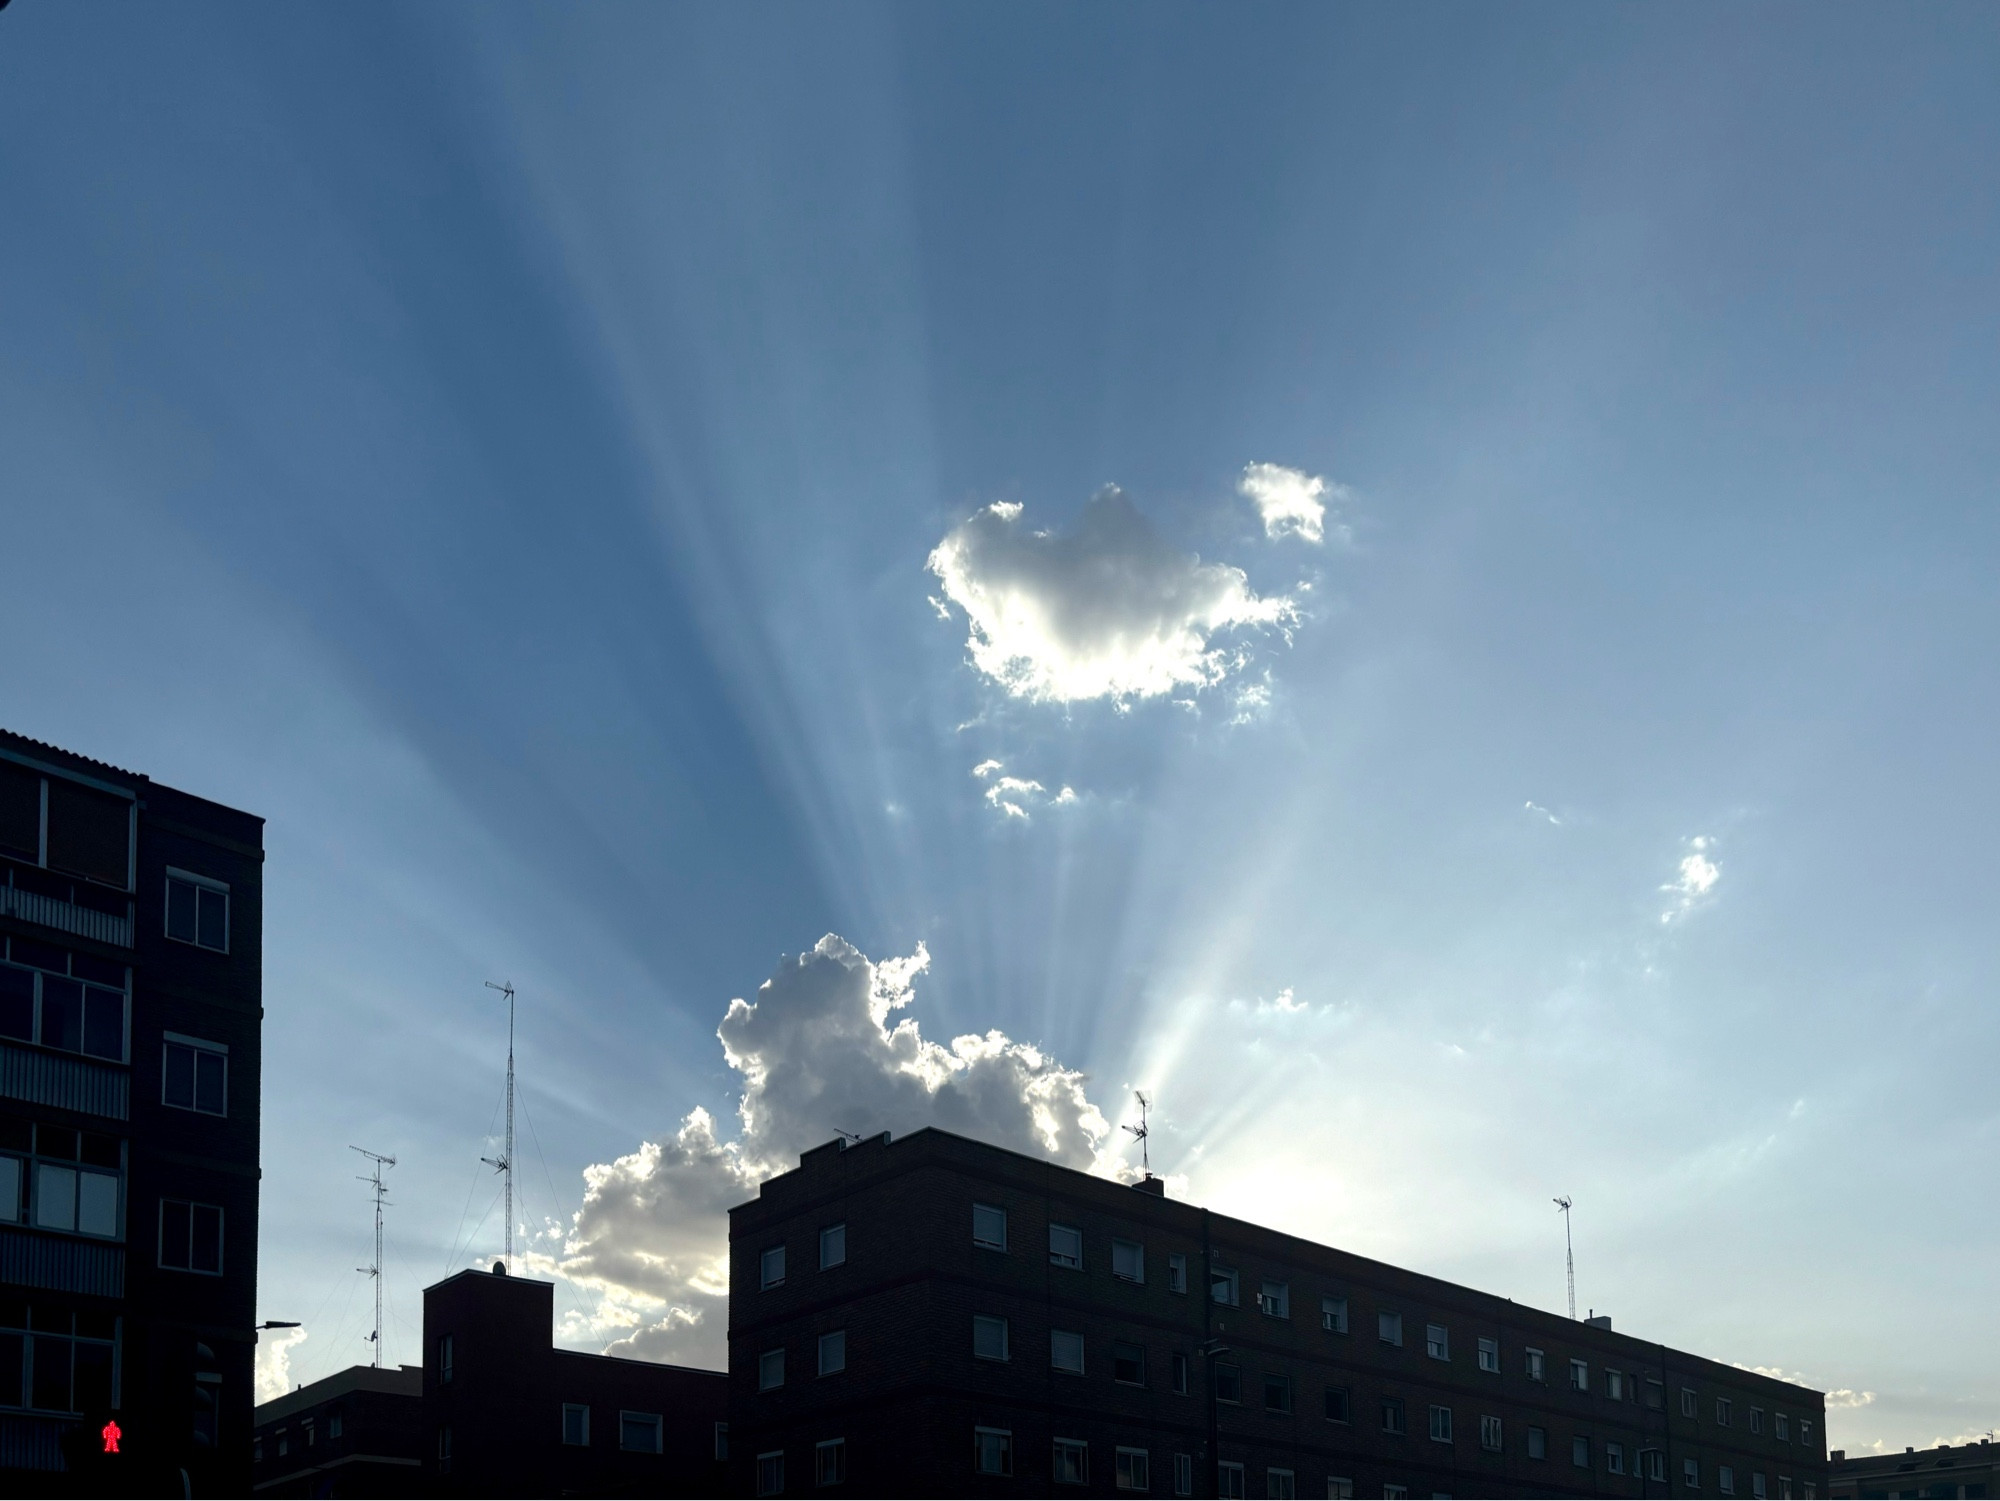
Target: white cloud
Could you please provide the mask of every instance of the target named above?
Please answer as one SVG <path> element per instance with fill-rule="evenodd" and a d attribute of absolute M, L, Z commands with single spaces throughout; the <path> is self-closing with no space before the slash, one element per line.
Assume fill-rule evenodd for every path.
<path fill-rule="evenodd" d="M 1085 1093 L 1083 1075 L 997 1031 L 955 1038 L 948 1046 L 924 1039 L 914 1018 L 893 1016 L 914 1001 L 913 982 L 930 962 L 922 945 L 908 958 L 872 962 L 843 940 L 828 934 L 811 952 L 783 961 L 752 1002 L 733 1000 L 718 1030 L 726 1060 L 742 1077 L 736 1139 L 718 1140 L 713 1117 L 697 1107 L 668 1138 L 585 1170 L 586 1196 L 558 1256 L 534 1251 L 522 1259 L 527 1269 L 560 1274 L 600 1299 L 595 1315 L 568 1322 L 565 1337 L 607 1343 L 609 1353 L 720 1364 L 725 1360 L 728 1206 L 752 1195 L 761 1180 L 795 1166 L 797 1154 L 845 1130 L 868 1135 L 934 1125 L 1084 1169 L 1124 1176 L 1107 1121 Z"/>
<path fill-rule="evenodd" d="M 975 665 L 1014 696 L 1061 703 L 1103 698 L 1119 703 L 1214 685 L 1244 663 L 1245 652 L 1215 644 L 1215 637 L 1238 626 L 1290 626 L 1299 614 L 1291 596 L 1255 594 L 1241 569 L 1180 553 L 1167 544 L 1120 491 L 1108 487 L 1090 500 L 1071 534 L 1024 530 L 1019 503 L 989 505 L 949 532 L 927 559 L 948 600 L 964 612 L 969 622 L 968 649 Z"/>
<path fill-rule="evenodd" d="M 259 1332 L 254 1362 L 255 1401 L 261 1404 L 281 1396 L 293 1389 L 290 1362 L 291 1351 L 308 1340 L 309 1331 L 303 1327 Z"/>
<path fill-rule="evenodd" d="M 989 759 L 980 763 L 973 768 L 971 773 L 973 777 L 982 779 L 1002 769 L 1002 763 L 995 759 Z"/>
<path fill-rule="evenodd" d="M 1845 1387 L 1824 1393 L 1825 1405 L 1828 1409 L 1843 1408 L 1859 1408 L 1873 1404 L 1877 1394 L 1872 1391 L 1856 1391 Z"/>
<path fill-rule="evenodd" d="M 1545 819 L 1550 825 L 1561 826 L 1562 820 L 1547 808 L 1531 800 L 1524 802 L 1524 811 Z"/>
<path fill-rule="evenodd" d="M 1661 923 L 1669 923 L 1687 914 L 1698 904 L 1709 898 L 1720 879 L 1721 869 L 1706 853 L 1713 847 L 1714 840 L 1707 836 L 1698 836 L 1688 841 L 1689 852 L 1680 861 L 1676 878 L 1660 888 L 1674 897 L 1674 903 L 1661 916 Z"/>
<path fill-rule="evenodd" d="M 1040 781 L 999 774 L 1004 771 L 1003 762 L 989 759 L 974 767 L 971 775 L 982 780 L 992 779 L 983 794 L 988 804 L 1007 817 L 1028 820 L 1032 806 L 1068 806 L 1078 802 L 1079 798 L 1071 787 L 1064 785 L 1052 796 Z"/>
<path fill-rule="evenodd" d="M 1328 497 L 1343 501 L 1350 493 L 1343 487 L 1303 471 L 1271 463 L 1253 463 L 1246 466 L 1238 482 L 1238 492 L 1256 506 L 1269 539 L 1291 534 L 1311 543 L 1323 542 Z M 1336 538 L 1345 539 L 1348 529 L 1335 522 Z"/>

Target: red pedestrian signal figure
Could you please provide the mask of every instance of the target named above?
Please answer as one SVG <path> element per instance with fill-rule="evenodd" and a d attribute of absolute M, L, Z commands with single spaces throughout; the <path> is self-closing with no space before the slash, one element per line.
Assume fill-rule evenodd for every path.
<path fill-rule="evenodd" d="M 104 1454 L 116 1454 L 120 1452 L 119 1445 L 123 1433 L 113 1418 L 108 1421 L 101 1431 Z"/>

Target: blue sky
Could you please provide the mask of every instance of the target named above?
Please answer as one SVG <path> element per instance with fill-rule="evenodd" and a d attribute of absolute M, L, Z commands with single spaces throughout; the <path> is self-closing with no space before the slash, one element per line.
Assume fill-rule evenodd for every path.
<path fill-rule="evenodd" d="M 1920 1444 L 1998 1422 L 1993 938 L 2000 345 L 2000 20 L 1990 8 L 109 7 L 20 2 L 0 18 L 0 478 L 10 610 L 0 721 L 268 817 L 263 1316 L 306 1320 L 292 1380 L 364 1359 L 367 1202 L 350 1142 L 395 1154 L 386 1354 L 415 1360 L 421 1285 L 499 1246 L 488 1177 L 505 1026 L 485 979 L 521 987 L 526 1217 L 573 1342 L 697 1358 L 717 1348 L 715 1207 L 785 1155 L 845 1129 L 945 1118 L 1112 1172 L 1132 1086 L 1156 1096 L 1155 1164 L 1200 1201 L 1553 1309 L 1562 1305 L 1559 1192 L 1575 1196 L 1579 1300 L 1647 1336 L 1840 1391 L 1834 1444 Z M 1248 465 L 1325 507 L 1318 540 L 1265 521 Z"/>

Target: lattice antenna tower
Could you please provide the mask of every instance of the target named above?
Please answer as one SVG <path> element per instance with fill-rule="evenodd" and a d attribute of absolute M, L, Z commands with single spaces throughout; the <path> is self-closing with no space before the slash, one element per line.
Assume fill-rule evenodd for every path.
<path fill-rule="evenodd" d="M 1567 1282 L 1568 1314 L 1573 1322 L 1575 1318 L 1575 1290 L 1573 1252 L 1570 1227 L 1571 1197 L 1559 1196 L 1552 1200 L 1563 1214 L 1565 1221 L 1566 1268 Z"/>
<path fill-rule="evenodd" d="M 374 1216 L 374 1253 L 372 1266 L 356 1269 L 370 1276 L 374 1285 L 374 1327 L 368 1338 L 372 1349 L 371 1364 L 380 1367 L 380 1338 L 383 1320 L 383 1290 L 382 1273 L 384 1242 L 384 1209 L 387 1205 L 383 1169 L 396 1166 L 396 1159 L 355 1146 L 350 1147 L 371 1163 L 371 1174 L 357 1176 L 359 1181 L 369 1184 L 372 1189 Z"/>
<path fill-rule="evenodd" d="M 505 1212 L 505 1257 L 511 1263 L 514 1253 L 514 1240 L 515 1078 L 514 1037 L 515 1033 L 515 990 L 510 981 L 504 984 L 488 981 L 485 987 L 503 993 L 508 1003 L 508 1046 L 505 1093 L 505 1131 L 503 1153 L 499 1158 L 481 1158 L 482 1162 L 492 1166 L 504 1176 Z"/>
<path fill-rule="evenodd" d="M 1134 1093 L 1141 1109 L 1141 1123 L 1137 1126 L 1127 1125 L 1121 1128 L 1133 1135 L 1142 1148 L 1142 1168 L 1147 1179 L 1151 1178 L 1149 1158 L 1149 1128 L 1147 1122 L 1147 1112 L 1150 1106 L 1150 1102 L 1143 1092 L 1135 1090 Z"/>

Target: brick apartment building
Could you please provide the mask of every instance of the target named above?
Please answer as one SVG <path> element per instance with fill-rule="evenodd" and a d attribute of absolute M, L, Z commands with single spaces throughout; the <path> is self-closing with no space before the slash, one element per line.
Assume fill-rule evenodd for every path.
<path fill-rule="evenodd" d="M 255 1410 L 252 1461 L 252 1493 L 270 1497 L 402 1497 L 412 1495 L 420 1479 L 424 1446 L 422 1410 L 423 1371 L 420 1367 L 353 1366 L 259 1405 Z"/>
<path fill-rule="evenodd" d="M 1829 1496 L 1864 1501 L 1887 1501 L 1900 1498 L 1986 1498 L 2000 1496 L 2000 1445 L 1989 1438 L 1957 1445 L 1944 1445 L 1920 1451 L 1910 1447 L 1899 1453 L 1862 1453 L 1851 1456 L 1837 1449 L 1831 1456 Z"/>
<path fill-rule="evenodd" d="M 21 1495 L 67 1490 L 240 1495 L 248 1490 L 257 1241 L 260 1112 L 262 820 L 126 771 L 0 730 L 0 1488 Z"/>
<path fill-rule="evenodd" d="M 1581 1496 L 1810 1497 L 1827 1495 L 1822 1394 L 1611 1330 L 1608 1320 L 1580 1323 L 1164 1198 L 1157 1180 L 1129 1187 L 935 1130 L 816 1148 L 731 1214 L 730 1379 L 732 1488 L 739 1494 L 1357 1496 Z"/>

